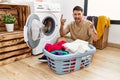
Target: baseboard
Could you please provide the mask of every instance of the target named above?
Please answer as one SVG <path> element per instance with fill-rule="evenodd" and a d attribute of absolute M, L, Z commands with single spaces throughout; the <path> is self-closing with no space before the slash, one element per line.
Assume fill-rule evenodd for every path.
<path fill-rule="evenodd" d="M 120 48 L 120 44 L 112 43 L 108 43 L 108 46 L 111 47 Z"/>

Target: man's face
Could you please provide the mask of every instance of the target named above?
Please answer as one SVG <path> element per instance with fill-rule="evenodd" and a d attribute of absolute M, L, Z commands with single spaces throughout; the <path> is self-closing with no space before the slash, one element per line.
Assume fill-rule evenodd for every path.
<path fill-rule="evenodd" d="M 82 19 L 83 15 L 83 12 L 76 10 L 73 11 L 73 16 L 76 23 L 80 23 Z"/>

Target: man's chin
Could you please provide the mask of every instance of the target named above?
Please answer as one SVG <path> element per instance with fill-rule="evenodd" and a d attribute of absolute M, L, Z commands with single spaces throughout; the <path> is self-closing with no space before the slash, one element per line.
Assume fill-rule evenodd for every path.
<path fill-rule="evenodd" d="M 80 23 L 80 20 L 75 20 L 76 23 Z"/>

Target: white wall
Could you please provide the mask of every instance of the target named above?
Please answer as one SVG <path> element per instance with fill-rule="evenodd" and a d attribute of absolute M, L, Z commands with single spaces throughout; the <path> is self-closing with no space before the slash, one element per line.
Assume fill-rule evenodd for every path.
<path fill-rule="evenodd" d="M 115 20 L 120 20 L 120 15 L 119 17 L 120 10 L 118 8 L 120 7 L 120 3 L 119 0 L 88 0 L 88 15 L 96 15 L 94 16 L 101 15 L 105 15 L 110 17 L 110 19 Z"/>
<path fill-rule="evenodd" d="M 120 44 L 120 25 L 111 25 L 110 29 L 109 30 L 108 42 L 111 43 Z"/>

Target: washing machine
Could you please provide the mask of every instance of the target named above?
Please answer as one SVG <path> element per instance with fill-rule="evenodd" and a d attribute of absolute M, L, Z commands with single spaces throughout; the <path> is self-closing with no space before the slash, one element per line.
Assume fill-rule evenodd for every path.
<path fill-rule="evenodd" d="M 31 13 L 28 17 L 26 23 L 24 27 L 24 39 L 25 41 L 32 50 L 32 54 L 34 55 L 38 55 L 38 54 L 42 53 L 43 50 L 46 44 L 47 43 L 51 43 L 49 44 L 55 43 L 58 37 L 60 36 L 59 31 L 60 27 L 60 23 L 61 9 L 59 4 L 58 3 L 54 4 L 48 3 L 35 3 L 31 5 L 33 6 L 32 7 L 34 11 L 33 10 L 33 13 L 31 9 Z"/>

